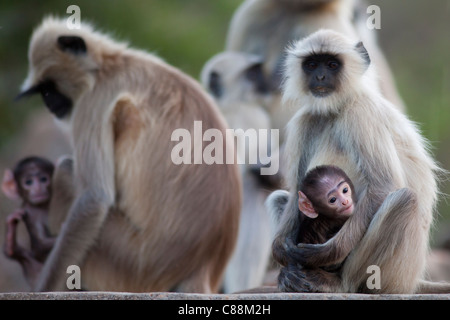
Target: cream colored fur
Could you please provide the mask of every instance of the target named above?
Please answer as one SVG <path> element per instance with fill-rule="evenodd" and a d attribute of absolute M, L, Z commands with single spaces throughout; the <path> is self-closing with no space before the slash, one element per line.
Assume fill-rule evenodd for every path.
<path fill-rule="evenodd" d="M 319 165 L 336 165 L 345 171 L 354 183 L 358 203 L 353 214 L 336 236 L 323 245 L 308 248 L 311 256 L 322 265 L 340 263 L 349 255 L 343 266 L 341 277 L 342 281 L 339 287 L 328 287 L 330 291 L 356 292 L 360 290 L 368 292 L 365 284 L 367 267 L 372 264 L 380 266 L 382 288 L 372 293 L 412 293 L 420 289 L 424 272 L 429 243 L 429 234 L 438 193 L 437 176 L 441 171 L 430 155 L 428 143 L 421 135 L 416 125 L 389 102 L 382 97 L 373 81 L 370 71 L 366 72 L 362 61 L 354 50 L 356 42 L 333 31 L 321 30 L 294 45 L 289 51 L 286 67 L 287 78 L 284 87 L 284 100 L 297 107 L 297 112 L 288 125 L 286 148 L 289 152 L 287 179 L 290 197 L 281 218 L 281 223 L 273 248 L 279 260 L 283 260 L 283 243 L 296 232 L 298 215 L 297 194 L 299 183 L 307 171 Z M 301 71 L 301 60 L 311 52 L 336 54 L 343 59 L 343 81 L 341 88 L 325 99 L 315 98 L 306 92 Z M 272 195 L 268 206 L 275 217 L 278 203 L 286 196 L 280 193 Z M 380 208 L 373 204 L 386 199 Z M 316 248 L 324 249 L 314 254 Z"/>
<path fill-rule="evenodd" d="M 226 123 L 212 100 L 194 80 L 152 54 L 130 48 L 126 43 L 121 43 L 85 24 L 78 30 L 68 30 L 63 20 L 48 18 L 33 32 L 29 50 L 30 70 L 23 88 L 26 89 L 46 79 L 53 79 L 60 91 L 73 100 L 73 110 L 68 118 L 64 119 L 72 140 L 74 163 L 75 198 L 61 231 L 56 245 L 45 265 L 37 290 L 60 290 L 65 289 L 66 269 L 69 264 L 80 265 L 83 286 L 90 290 L 137 291 L 168 291 L 213 292 L 218 289 L 224 269 L 236 242 L 241 201 L 241 186 L 237 165 L 174 165 L 171 160 L 171 150 L 176 143 L 170 140 L 174 129 L 185 128 L 192 132 L 195 120 L 202 120 L 204 130 L 217 128 L 225 135 Z M 80 36 L 86 42 L 87 54 L 76 54 L 60 50 L 56 45 L 58 36 Z M 234 147 L 230 144 L 224 144 L 224 153 Z"/>

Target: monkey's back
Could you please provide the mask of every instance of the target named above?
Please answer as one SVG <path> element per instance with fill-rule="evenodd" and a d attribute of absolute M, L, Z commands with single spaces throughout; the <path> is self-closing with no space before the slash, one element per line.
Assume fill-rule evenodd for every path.
<path fill-rule="evenodd" d="M 191 155 L 195 155 L 194 144 L 199 143 L 204 148 L 207 144 L 194 135 L 194 121 L 201 121 L 203 132 L 211 128 L 218 129 L 225 139 L 226 124 L 215 105 L 194 80 L 156 58 L 130 50 L 118 59 L 127 65 L 127 70 L 115 78 L 105 79 L 105 83 L 112 82 L 119 90 L 113 100 L 115 105 L 111 118 L 113 123 L 115 164 L 116 206 L 111 212 L 96 247 L 92 250 L 86 264 L 86 286 L 91 290 L 156 291 L 174 290 L 183 280 L 196 277 L 200 273 L 206 274 L 214 291 L 218 286 L 222 272 L 234 247 L 237 235 L 241 198 L 241 186 L 237 165 L 233 164 L 197 164 L 174 164 L 171 157 L 172 150 L 179 142 L 171 141 L 172 133 L 177 129 L 186 129 L 192 138 Z M 224 140 L 222 150 L 224 156 L 234 148 Z"/>

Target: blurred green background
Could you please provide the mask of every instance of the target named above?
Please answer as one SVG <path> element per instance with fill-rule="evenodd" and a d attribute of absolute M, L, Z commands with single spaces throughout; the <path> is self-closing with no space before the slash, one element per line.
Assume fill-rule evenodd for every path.
<path fill-rule="evenodd" d="M 0 0 L 0 158 L 7 155 L 11 147 L 10 140 L 23 130 L 24 120 L 30 111 L 43 108 L 39 97 L 18 103 L 13 101 L 27 72 L 27 45 L 33 29 L 48 13 L 67 18 L 66 8 L 74 3 L 81 8 L 81 19 L 93 22 L 100 30 L 111 33 L 120 39 L 127 40 L 133 46 L 153 52 L 197 79 L 204 63 L 213 55 L 223 50 L 229 21 L 235 9 L 241 4 L 241 0 L 144 0 L 121 1 L 116 0 L 76 1 L 18 1 Z M 431 141 L 434 155 L 446 170 L 450 168 L 450 0 L 422 0 L 374 0 L 367 3 L 379 5 L 381 9 L 381 28 L 378 32 L 379 40 L 393 71 L 401 95 L 405 101 L 409 116 L 418 123 L 424 135 Z M 437 230 L 450 234 L 450 207 L 443 197 L 440 203 Z M 448 183 L 442 183 L 442 192 L 450 193 Z"/>

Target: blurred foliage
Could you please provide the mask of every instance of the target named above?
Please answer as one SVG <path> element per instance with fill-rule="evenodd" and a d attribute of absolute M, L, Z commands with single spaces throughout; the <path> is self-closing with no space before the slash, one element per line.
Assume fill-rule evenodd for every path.
<path fill-rule="evenodd" d="M 21 123 L 29 110 L 36 107 L 43 108 L 39 98 L 30 99 L 28 103 L 17 103 L 13 101 L 27 72 L 26 52 L 31 31 L 45 15 L 69 16 L 65 9 L 72 4 L 77 4 L 81 9 L 81 19 L 93 22 L 98 28 L 130 43 L 134 47 L 145 49 L 155 53 L 171 64 L 197 78 L 204 63 L 213 55 L 223 49 L 228 25 L 234 11 L 242 1 L 238 0 L 145 0 L 120 1 L 116 0 L 76 1 L 22 1 L 1 0 L 0 5 L 0 148 L 4 146 L 8 138 L 21 130 Z M 450 12 L 450 0 L 436 0 L 426 1 L 374 0 L 367 3 L 379 5 L 381 9 L 381 28 L 378 32 L 380 43 L 387 57 L 397 82 L 400 93 L 406 102 L 409 116 L 417 122 L 424 135 L 431 141 L 436 158 L 446 169 L 450 169 Z M 439 210 L 442 217 L 450 218 L 449 205 L 442 200 Z M 443 192 L 450 194 L 450 188 L 444 183 Z"/>
<path fill-rule="evenodd" d="M 450 170 L 450 36 L 450 0 L 419 1 L 378 0 L 373 2 L 380 6 L 381 10 L 382 24 L 379 33 L 379 41 L 388 59 L 397 83 L 399 91 L 406 104 L 409 117 L 417 123 L 425 137 L 429 139 L 434 156 L 444 169 Z M 440 189 L 443 194 L 440 198 L 435 231 L 441 232 L 441 237 L 447 237 L 450 230 L 450 186 L 448 182 L 450 175 L 440 183 Z M 432 238 L 435 242 L 440 241 L 435 233 Z"/>

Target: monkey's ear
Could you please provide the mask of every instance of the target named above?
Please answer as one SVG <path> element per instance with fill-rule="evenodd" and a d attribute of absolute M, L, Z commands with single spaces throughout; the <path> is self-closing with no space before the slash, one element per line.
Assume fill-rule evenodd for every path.
<path fill-rule="evenodd" d="M 16 182 L 15 181 L 13 173 L 10 169 L 6 169 L 4 175 L 2 183 L 2 190 L 5 195 L 11 200 L 15 200 L 19 198 L 19 195 Z"/>
<path fill-rule="evenodd" d="M 370 57 L 364 45 L 363 46 L 363 41 L 362 43 L 361 41 L 357 43 L 355 47 L 355 50 L 359 53 L 366 63 L 367 67 L 370 65 L 371 61 Z"/>
<path fill-rule="evenodd" d="M 299 191 L 298 194 L 299 198 L 298 203 L 299 210 L 308 217 L 313 219 L 318 217 L 318 213 L 316 213 L 311 202 L 302 191 Z"/>
<path fill-rule="evenodd" d="M 85 41 L 80 37 L 76 36 L 59 36 L 57 40 L 58 47 L 60 50 L 70 52 L 74 54 L 83 54 L 87 52 L 87 49 Z"/>

